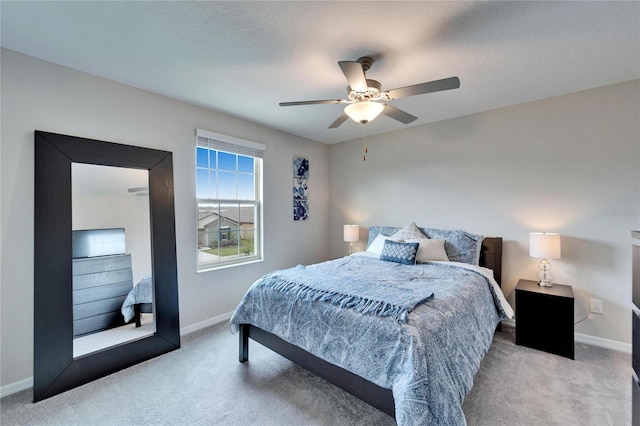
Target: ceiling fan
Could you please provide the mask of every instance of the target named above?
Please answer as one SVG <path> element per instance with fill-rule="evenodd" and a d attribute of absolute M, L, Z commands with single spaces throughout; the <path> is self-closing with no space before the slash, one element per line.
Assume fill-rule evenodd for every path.
<path fill-rule="evenodd" d="M 138 187 L 128 188 L 128 192 L 132 194 L 132 195 L 141 196 L 148 196 L 149 194 L 149 189 L 148 185 L 143 187 Z"/>
<path fill-rule="evenodd" d="M 293 102 L 280 102 L 279 106 L 290 106 L 324 104 L 348 104 L 345 108 L 343 114 L 330 125 L 328 129 L 337 128 L 349 118 L 357 122 L 365 124 L 377 117 L 380 113 L 406 124 L 413 122 L 418 118 L 385 102 L 388 101 L 423 94 L 459 88 L 461 83 L 458 77 L 452 77 L 399 88 L 386 91 L 382 91 L 380 82 L 365 77 L 365 72 L 369 70 L 374 61 L 371 57 L 365 56 L 355 61 L 342 61 L 338 63 L 349 84 L 347 88 L 347 99 L 301 101 Z"/>

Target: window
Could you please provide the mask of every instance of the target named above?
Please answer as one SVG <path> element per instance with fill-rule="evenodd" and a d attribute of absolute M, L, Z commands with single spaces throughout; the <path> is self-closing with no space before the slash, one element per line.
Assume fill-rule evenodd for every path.
<path fill-rule="evenodd" d="M 198 272 L 224 266 L 246 263 L 262 259 L 261 182 L 262 175 L 261 170 L 263 152 L 267 148 L 263 145 L 202 130 L 197 130 L 196 161 L 196 193 L 198 212 L 197 222 L 198 242 Z"/>

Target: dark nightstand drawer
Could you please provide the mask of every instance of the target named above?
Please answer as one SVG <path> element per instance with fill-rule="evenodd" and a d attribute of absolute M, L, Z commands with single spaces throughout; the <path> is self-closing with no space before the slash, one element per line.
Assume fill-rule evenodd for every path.
<path fill-rule="evenodd" d="M 535 281 L 525 280 L 520 280 L 516 288 L 516 344 L 525 346 L 574 359 L 574 296 L 571 286 L 555 284 L 551 288 L 541 287 Z"/>

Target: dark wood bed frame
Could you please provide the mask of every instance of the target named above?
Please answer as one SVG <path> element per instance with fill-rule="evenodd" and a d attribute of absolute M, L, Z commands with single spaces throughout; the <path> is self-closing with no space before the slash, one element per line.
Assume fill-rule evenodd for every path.
<path fill-rule="evenodd" d="M 137 303 L 133 305 L 134 309 L 134 317 L 132 321 L 135 321 L 136 327 L 136 328 L 141 327 L 141 314 L 144 313 L 153 313 L 153 304 L 151 303 Z"/>
<path fill-rule="evenodd" d="M 391 416 L 395 416 L 394 398 L 390 389 L 383 388 L 357 375 L 317 357 L 302 349 L 285 341 L 278 337 L 251 324 L 240 324 L 239 331 L 239 361 L 243 363 L 248 361 L 249 347 L 249 338 L 276 352 L 316 375 L 328 381 L 385 413 Z M 484 238 L 480 258 L 480 265 L 492 269 L 497 283 L 501 286 L 502 248 L 502 238 Z M 501 331 L 500 324 L 496 330 Z"/>

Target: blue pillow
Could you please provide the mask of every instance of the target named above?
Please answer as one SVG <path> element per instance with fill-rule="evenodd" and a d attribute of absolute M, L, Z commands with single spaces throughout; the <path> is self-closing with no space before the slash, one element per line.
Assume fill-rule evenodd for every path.
<path fill-rule="evenodd" d="M 416 261 L 416 255 L 419 247 L 419 243 L 411 243 L 397 242 L 390 240 L 385 240 L 383 248 L 380 256 L 380 260 L 388 261 L 398 263 L 409 265 L 415 265 Z"/>
<path fill-rule="evenodd" d="M 483 240 L 483 236 L 474 234 L 459 230 L 443 230 L 427 228 L 421 228 L 427 237 L 431 239 L 445 239 L 445 250 L 450 261 L 460 262 L 475 265 L 479 265 L 479 259 Z"/>

